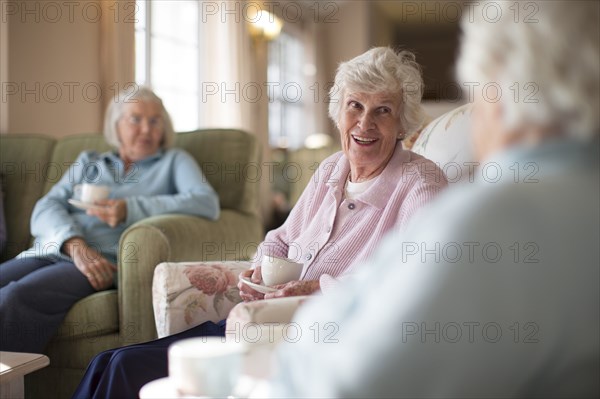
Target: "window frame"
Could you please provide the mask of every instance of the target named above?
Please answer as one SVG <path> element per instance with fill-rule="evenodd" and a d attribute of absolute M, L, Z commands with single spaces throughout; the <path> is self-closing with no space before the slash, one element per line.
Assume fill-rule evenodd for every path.
<path fill-rule="evenodd" d="M 269 43 L 268 53 L 267 68 L 271 65 L 271 56 L 272 46 L 278 45 L 278 62 L 279 75 L 276 82 L 272 82 L 271 77 L 267 75 L 267 80 L 272 83 L 278 83 L 280 85 L 277 90 L 274 90 L 274 97 L 269 96 L 269 130 L 268 135 L 269 145 L 273 147 L 285 149 L 292 149 L 303 148 L 305 138 L 309 135 L 305 133 L 302 137 L 292 137 L 286 132 L 293 131 L 285 127 L 285 121 L 290 119 L 289 115 L 291 109 L 296 108 L 301 114 L 307 112 L 307 105 L 304 97 L 308 94 L 306 89 L 307 85 L 307 80 L 305 75 L 302 71 L 303 65 L 306 64 L 306 48 L 301 36 L 284 28 L 279 36 Z M 301 60 L 300 65 L 300 72 L 294 72 L 290 73 L 291 69 L 282 67 L 286 64 L 281 55 L 283 45 L 282 40 L 294 40 L 300 47 Z M 300 98 L 298 101 L 288 101 L 281 93 L 284 86 L 290 82 L 294 82 L 298 77 L 302 80 L 298 84 L 301 89 Z M 280 133 L 276 137 L 272 134 L 271 117 L 270 113 L 273 103 L 279 104 L 280 111 L 278 120 L 279 124 L 278 129 Z M 304 129 L 298 129 L 301 131 L 306 131 L 311 123 L 306 122 Z M 289 80 L 287 76 L 292 76 Z"/>

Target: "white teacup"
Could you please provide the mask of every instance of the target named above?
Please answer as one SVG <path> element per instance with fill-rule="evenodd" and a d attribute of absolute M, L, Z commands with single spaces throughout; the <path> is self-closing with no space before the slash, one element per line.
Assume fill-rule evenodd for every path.
<path fill-rule="evenodd" d="M 303 264 L 295 262 L 289 260 L 267 255 L 265 255 L 261 263 L 261 272 L 263 281 L 266 286 L 272 286 L 286 283 L 290 281 L 297 280 L 300 278 L 303 268 Z"/>
<path fill-rule="evenodd" d="M 200 337 L 181 340 L 171 345 L 168 352 L 169 378 L 174 386 L 181 395 L 219 397 L 231 396 L 242 369 L 243 360 L 248 348 L 243 342 L 227 341 L 221 337 Z"/>
<path fill-rule="evenodd" d="M 103 185 L 98 185 L 87 183 L 82 183 L 84 184 L 79 184 L 74 187 L 74 193 L 76 198 L 83 202 L 92 204 L 98 201 L 103 200 L 108 198 L 110 194 L 110 187 Z"/>

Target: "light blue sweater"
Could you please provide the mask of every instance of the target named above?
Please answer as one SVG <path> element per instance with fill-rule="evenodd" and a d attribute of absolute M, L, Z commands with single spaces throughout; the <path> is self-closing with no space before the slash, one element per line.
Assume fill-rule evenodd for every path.
<path fill-rule="evenodd" d="M 114 151 L 101 154 L 91 151 L 82 152 L 59 181 L 35 206 L 31 220 L 31 232 L 35 239 L 34 246 L 18 256 L 52 257 L 57 259 L 71 259 L 59 251 L 64 242 L 72 237 L 81 236 L 91 245 L 97 249 L 109 260 L 116 262 L 119 238 L 126 228 L 138 221 L 151 216 L 172 213 L 194 215 L 216 220 L 219 216 L 219 199 L 193 158 L 182 149 L 170 149 L 156 154 L 134 164 L 125 173 L 123 160 Z M 74 186 L 83 183 L 90 183 L 109 186 L 111 190 L 110 199 L 125 199 L 127 204 L 127 216 L 124 222 L 113 228 L 96 217 L 87 215 L 85 210 L 81 210 L 69 204 L 68 200 L 74 197 Z"/>

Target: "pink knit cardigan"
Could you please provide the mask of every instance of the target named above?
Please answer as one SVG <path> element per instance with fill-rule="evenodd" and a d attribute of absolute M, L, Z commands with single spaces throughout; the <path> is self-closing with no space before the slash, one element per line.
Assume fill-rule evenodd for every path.
<path fill-rule="evenodd" d="M 368 257 L 386 233 L 394 229 L 401 229 L 418 209 L 437 195 L 447 184 L 444 174 L 434 163 L 421 156 L 406 150 L 398 143 L 392 158 L 372 186 L 353 200 L 344 198 L 344 186 L 350 171 L 349 161 L 342 152 L 335 153 L 322 162 L 283 225 L 269 232 L 258 248 L 255 264 L 259 264 L 265 254 L 286 258 L 304 264 L 301 280 L 320 280 L 322 287 L 333 284 L 335 278 L 351 271 L 353 264 Z"/>

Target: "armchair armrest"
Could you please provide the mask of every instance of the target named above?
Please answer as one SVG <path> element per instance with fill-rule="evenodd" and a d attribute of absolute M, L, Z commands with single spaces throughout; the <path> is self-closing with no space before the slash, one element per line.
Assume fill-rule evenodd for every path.
<path fill-rule="evenodd" d="M 209 321 L 217 322 L 226 318 L 232 308 L 241 301 L 237 286 L 239 274 L 251 266 L 250 262 L 229 262 L 214 261 L 212 262 L 185 262 L 175 263 L 167 262 L 159 264 L 154 272 L 153 289 L 152 295 L 156 328 L 159 338 L 174 334 Z"/>
<path fill-rule="evenodd" d="M 262 236 L 262 230 L 257 216 L 224 209 L 218 221 L 210 221 L 197 217 L 185 215 L 163 215 L 149 218 L 136 223 L 124 232 L 120 240 L 118 259 L 119 274 L 118 279 L 119 288 L 118 292 L 120 335 L 120 341 L 124 344 L 148 341 L 157 337 L 152 305 L 152 280 L 156 266 L 164 262 L 175 262 L 187 260 L 214 260 L 229 258 L 238 260 L 251 256 Z"/>
<path fill-rule="evenodd" d="M 266 323 L 277 323 L 286 324 L 291 322 L 295 313 L 302 304 L 311 297 L 309 296 L 297 296 L 293 297 L 288 297 L 249 302 L 243 302 L 236 305 L 230 312 L 226 322 L 226 328 L 228 332 L 234 332 L 239 330 L 245 325 L 251 323 L 261 324 Z"/>

